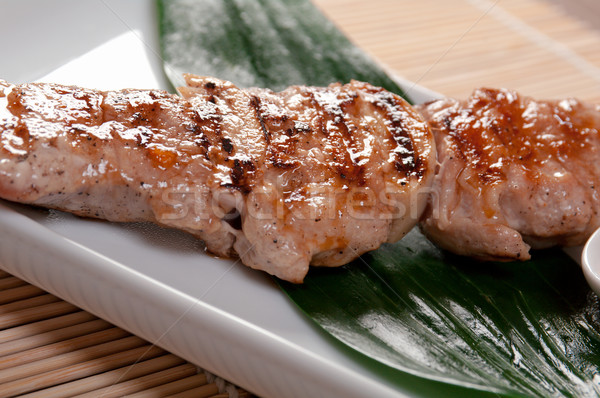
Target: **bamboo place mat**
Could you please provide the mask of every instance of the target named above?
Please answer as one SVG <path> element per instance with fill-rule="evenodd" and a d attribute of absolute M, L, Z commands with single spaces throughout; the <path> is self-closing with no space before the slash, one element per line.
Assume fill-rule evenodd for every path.
<path fill-rule="evenodd" d="M 569 96 L 600 102 L 600 31 L 584 24 L 566 14 L 554 4 L 534 0 L 468 1 L 423 0 L 419 1 L 379 0 L 314 0 L 317 5 L 357 44 L 386 66 L 393 73 L 443 94 L 463 98 L 478 86 L 508 87 L 539 98 L 555 98 Z M 210 397 L 249 396 L 249 394 L 159 348 L 8 274 L 0 273 L 0 396 L 22 395 L 29 397 L 101 396 L 106 397 L 131 395 L 138 397 Z"/>
<path fill-rule="evenodd" d="M 600 12 L 600 0 L 555 0 L 551 3 L 540 0 L 422 0 L 418 1 L 398 0 L 313 0 L 357 45 L 386 66 L 395 74 L 447 96 L 466 98 L 474 89 L 482 86 L 515 89 L 526 95 L 541 98 L 576 97 L 583 100 L 600 102 L 600 26 L 593 26 L 568 15 L 560 6 L 561 1 L 566 8 L 581 12 L 586 9 L 598 16 Z"/>
<path fill-rule="evenodd" d="M 147 342 L 56 297 L 7 273 L 0 271 L 0 397 L 10 397 L 14 396 L 31 398 L 68 397 L 94 398 L 124 397 L 148 398 L 161 397 L 198 398 L 206 397 L 217 398 L 251 397 L 248 393 L 164 350 Z"/>

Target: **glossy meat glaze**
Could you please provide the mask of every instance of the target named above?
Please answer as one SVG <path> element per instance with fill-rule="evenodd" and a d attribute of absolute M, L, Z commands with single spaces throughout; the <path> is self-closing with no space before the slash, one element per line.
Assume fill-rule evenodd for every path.
<path fill-rule="evenodd" d="M 600 224 L 599 214 L 600 206 L 600 106 L 569 99 L 558 101 L 537 101 L 509 90 L 489 89 L 478 89 L 466 100 L 442 99 L 417 107 L 430 125 L 436 139 L 438 166 L 429 204 L 421 224 L 426 235 L 437 244 L 456 253 L 488 260 L 530 259 L 529 248 L 543 248 L 555 245 L 578 245 L 583 243 Z"/>
<path fill-rule="evenodd" d="M 259 89 L 242 90 L 227 81 L 188 75 L 178 97 L 159 90 L 127 90 L 104 92 L 76 87 L 47 84 L 11 85 L 0 80 L 0 198 L 69 211 L 79 215 L 117 221 L 149 221 L 187 231 L 205 241 L 207 249 L 218 256 L 239 257 L 244 264 L 293 282 L 302 282 L 310 265 L 340 266 L 387 241 L 396 241 L 415 225 L 424 207 L 435 168 L 435 148 L 431 132 L 418 113 L 400 97 L 357 80 L 345 85 L 334 84 L 327 87 L 293 86 L 280 93 Z"/>

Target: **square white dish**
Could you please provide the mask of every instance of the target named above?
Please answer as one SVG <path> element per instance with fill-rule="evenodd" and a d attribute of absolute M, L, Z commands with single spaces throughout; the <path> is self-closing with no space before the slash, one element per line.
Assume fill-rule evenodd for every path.
<path fill-rule="evenodd" d="M 440 396 L 439 385 L 409 376 L 399 381 L 375 372 L 351 352 L 305 317 L 267 275 L 251 270 L 236 262 L 215 259 L 204 254 L 199 242 L 185 234 L 144 224 L 119 224 L 83 219 L 59 212 L 43 210 L 1 202 L 0 207 L 0 267 L 13 274 L 93 313 L 261 396 L 268 397 L 366 397 Z M 0 42 L 0 52 L 11 55 L 0 64 L 0 78 L 16 83 L 35 80 L 79 85 L 92 88 L 111 89 L 128 87 L 145 88 L 169 88 L 162 74 L 155 23 L 154 1 L 76 1 L 66 0 L 47 2 L 37 0 L 26 2 L 0 1 L 2 13 L 9 16 L 0 28 L 1 37 L 8 38 L 18 30 L 18 39 Z M 432 93 L 411 84 L 405 84 L 416 103 L 432 97 Z"/>

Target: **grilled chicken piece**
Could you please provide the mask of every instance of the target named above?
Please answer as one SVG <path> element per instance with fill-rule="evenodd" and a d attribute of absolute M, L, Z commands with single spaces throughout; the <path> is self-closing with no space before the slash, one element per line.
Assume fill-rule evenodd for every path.
<path fill-rule="evenodd" d="M 387 241 L 396 241 L 415 225 L 425 205 L 426 196 L 418 193 L 431 183 L 435 161 L 434 139 L 422 118 L 400 97 L 365 83 L 335 84 L 324 88 L 296 86 L 279 93 L 257 89 L 243 90 L 226 81 L 187 75 L 188 86 L 180 89 L 181 97 L 158 91 L 127 90 L 104 92 L 68 86 L 46 84 L 0 85 L 0 198 L 69 211 L 79 215 L 117 221 L 149 221 L 190 232 L 205 241 L 208 251 L 221 256 L 239 256 L 245 265 L 266 271 L 291 282 L 302 282 L 309 265 L 340 266 Z"/>
<path fill-rule="evenodd" d="M 442 99 L 420 106 L 419 110 L 429 123 L 436 140 L 439 169 L 433 183 L 433 194 L 420 226 L 428 237 L 442 247 L 459 254 L 485 259 L 497 260 L 530 259 L 529 248 L 543 248 L 555 245 L 581 245 L 600 224 L 599 218 L 600 202 L 599 194 L 600 180 L 600 106 L 587 104 L 571 99 L 559 101 L 537 101 L 508 90 L 478 89 L 465 101 Z"/>

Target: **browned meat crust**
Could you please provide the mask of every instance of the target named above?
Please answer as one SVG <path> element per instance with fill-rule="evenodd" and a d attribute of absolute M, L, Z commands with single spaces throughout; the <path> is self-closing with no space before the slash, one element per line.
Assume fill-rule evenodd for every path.
<path fill-rule="evenodd" d="M 416 224 L 427 197 L 418 193 L 430 184 L 435 163 L 433 137 L 421 117 L 400 97 L 365 83 L 335 84 L 328 87 L 294 86 L 280 93 L 259 89 L 243 90 L 226 81 L 187 75 L 188 86 L 180 89 L 181 97 L 154 90 L 126 90 L 106 92 L 50 84 L 0 85 L 0 198 L 65 210 L 81 215 L 117 221 L 150 221 L 188 231 L 204 240 L 209 251 L 222 256 L 239 256 L 243 263 L 294 282 L 302 281 L 310 265 L 340 266 L 387 241 L 397 240 Z"/>
<path fill-rule="evenodd" d="M 419 110 L 429 123 L 436 140 L 438 169 L 433 185 L 433 193 L 421 224 L 428 237 L 441 246 L 456 253 L 486 259 L 529 259 L 529 247 L 542 248 L 554 245 L 581 245 L 600 224 L 598 214 L 600 207 L 598 189 L 600 182 L 600 107 L 571 99 L 559 101 L 537 101 L 508 90 L 478 89 L 465 101 L 443 99 L 420 106 Z"/>

